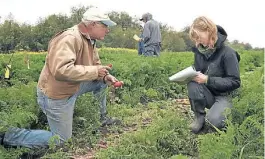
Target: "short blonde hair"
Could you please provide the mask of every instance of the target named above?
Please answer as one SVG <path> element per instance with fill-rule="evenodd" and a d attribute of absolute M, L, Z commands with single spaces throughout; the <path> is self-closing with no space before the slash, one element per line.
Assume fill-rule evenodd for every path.
<path fill-rule="evenodd" d="M 197 42 L 198 41 L 200 37 L 199 38 L 198 32 L 208 32 L 209 34 L 209 38 L 211 47 L 213 47 L 216 42 L 218 37 L 217 36 L 217 28 L 215 24 L 208 18 L 204 16 L 199 16 L 201 17 L 196 18 L 193 22 L 190 28 L 189 35 L 191 40 L 195 42 Z"/>

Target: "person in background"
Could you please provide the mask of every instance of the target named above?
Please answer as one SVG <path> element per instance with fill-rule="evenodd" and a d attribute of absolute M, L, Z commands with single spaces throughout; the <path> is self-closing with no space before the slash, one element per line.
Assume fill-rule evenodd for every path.
<path fill-rule="evenodd" d="M 159 23 L 153 19 L 152 14 L 148 13 L 144 13 L 146 14 L 143 14 L 141 19 L 139 20 L 142 21 L 145 23 L 143 31 L 143 37 L 139 40 L 144 42 L 144 56 L 160 56 L 161 46 L 161 32 Z"/>
<path fill-rule="evenodd" d="M 225 44 L 225 41 L 227 37 L 227 32 L 220 26 L 215 24 L 207 17 L 202 16 L 195 19 L 191 25 L 189 35 L 191 39 L 195 43 L 195 47 L 192 50 L 194 54 L 194 66 L 199 75 L 194 77 L 192 81 L 187 84 L 188 94 L 191 106 L 191 110 L 195 113 L 195 119 L 190 126 L 191 130 L 195 133 L 199 133 L 205 123 L 205 118 L 213 125 L 218 128 L 223 128 L 225 125 L 225 121 L 226 119 L 224 113 L 226 108 L 231 108 L 232 104 L 231 99 L 232 99 L 231 95 L 233 91 L 240 87 L 241 82 L 240 78 L 239 65 L 240 57 L 238 53 L 230 47 Z M 205 108 L 209 108 L 209 110 L 206 116 Z"/>
<path fill-rule="evenodd" d="M 144 53 L 144 44 L 142 40 L 141 39 L 138 43 L 138 55 L 143 55 Z M 141 24 L 140 27 L 140 33 L 139 37 L 142 39 L 143 38 L 143 34 L 144 24 Z"/>

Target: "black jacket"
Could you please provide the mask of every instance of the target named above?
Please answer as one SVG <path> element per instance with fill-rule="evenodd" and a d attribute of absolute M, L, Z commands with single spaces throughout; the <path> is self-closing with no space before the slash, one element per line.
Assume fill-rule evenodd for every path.
<path fill-rule="evenodd" d="M 194 63 L 195 70 L 208 75 L 208 80 L 206 84 L 207 88 L 215 95 L 227 94 L 228 93 L 240 87 L 240 82 L 241 84 L 240 78 L 239 65 L 240 57 L 238 53 L 234 50 L 228 46 L 227 47 L 224 43 L 227 37 L 227 33 L 226 32 L 221 26 L 217 26 L 218 32 L 218 39 L 215 46 L 216 46 L 216 50 L 210 57 L 206 57 L 204 54 L 200 53 L 198 49 L 197 48 L 193 48 L 192 50 L 195 54 Z"/>

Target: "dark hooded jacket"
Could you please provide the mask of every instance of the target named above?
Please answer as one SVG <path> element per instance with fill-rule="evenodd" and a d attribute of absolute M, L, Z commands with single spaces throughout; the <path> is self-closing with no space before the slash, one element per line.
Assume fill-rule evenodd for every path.
<path fill-rule="evenodd" d="M 208 75 L 208 79 L 206 84 L 205 84 L 210 91 L 215 95 L 224 95 L 228 94 L 232 91 L 240 87 L 240 82 L 241 84 L 240 78 L 239 65 L 240 57 L 238 53 L 230 47 L 225 45 L 225 41 L 227 37 L 227 33 L 226 32 L 222 27 L 217 25 L 218 33 L 218 39 L 215 45 L 216 49 L 214 53 L 209 56 L 203 55 L 205 54 L 200 53 L 198 49 L 194 47 L 192 50 L 195 54 L 194 55 L 194 66 L 197 72 L 198 71 L 199 71 L 204 74 Z"/>

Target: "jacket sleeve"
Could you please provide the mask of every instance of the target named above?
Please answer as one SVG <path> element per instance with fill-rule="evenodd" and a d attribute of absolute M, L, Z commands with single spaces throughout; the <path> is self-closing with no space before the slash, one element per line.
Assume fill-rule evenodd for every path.
<path fill-rule="evenodd" d="M 239 63 L 235 52 L 229 52 L 224 55 L 223 64 L 225 72 L 225 77 L 213 77 L 209 76 L 207 81 L 207 85 L 212 88 L 218 91 L 223 92 L 227 92 L 232 91 L 240 87 L 240 82 L 241 84 L 240 78 L 239 67 Z"/>
<path fill-rule="evenodd" d="M 144 27 L 143 34 L 143 41 L 145 44 L 148 40 L 149 42 L 149 40 L 151 36 L 150 27 L 150 23 L 146 23 Z"/>
<path fill-rule="evenodd" d="M 49 48 L 49 52 L 47 60 L 48 60 L 48 65 L 49 69 L 56 80 L 63 81 L 70 81 L 74 82 L 94 80 L 98 78 L 98 67 L 100 66 L 93 66 L 75 65 L 76 58 L 76 54 L 77 54 L 80 48 L 80 42 L 72 35 L 66 35 L 57 41 L 55 45 L 53 42 Z"/>

